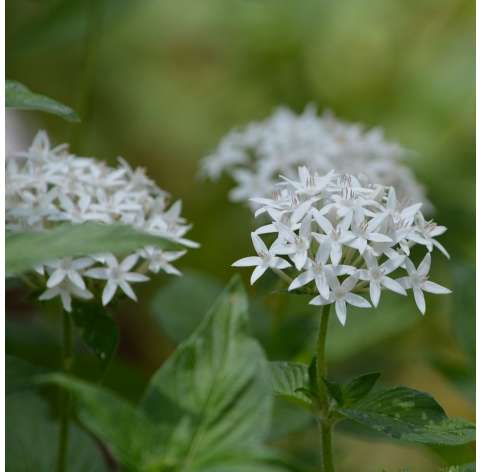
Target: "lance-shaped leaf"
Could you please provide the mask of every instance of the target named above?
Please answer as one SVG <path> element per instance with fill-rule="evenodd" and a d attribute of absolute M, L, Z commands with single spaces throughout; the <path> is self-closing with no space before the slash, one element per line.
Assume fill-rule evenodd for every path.
<path fill-rule="evenodd" d="M 261 445 L 269 431 L 272 401 L 268 364 L 258 343 L 247 334 L 247 299 L 239 281 L 235 279 L 219 298 L 200 326 L 175 352 L 153 377 L 138 409 L 106 390 L 59 374 L 47 376 L 44 381 L 56 383 L 70 390 L 77 400 L 79 416 L 82 423 L 110 448 L 113 454 L 125 469 L 145 472 L 174 470 L 212 472 L 272 472 L 280 470 L 270 453 Z"/>
<path fill-rule="evenodd" d="M 27 271 L 39 264 L 62 257 L 88 255 L 103 252 L 110 252 L 121 254 L 135 250 L 147 245 L 154 245 L 164 248 L 174 248 L 175 244 L 163 238 L 144 233 L 129 226 L 118 224 L 85 223 L 76 225 L 64 224 L 53 229 L 40 232 L 22 232 L 6 233 L 6 273 L 12 275 Z"/>
<path fill-rule="evenodd" d="M 311 410 L 311 400 L 308 394 L 310 390 L 308 368 L 305 364 L 289 362 L 271 362 L 271 378 L 274 394 L 293 401 L 310 410 Z"/>
<path fill-rule="evenodd" d="M 5 104 L 7 108 L 13 108 L 31 110 L 36 110 L 54 114 L 72 122 L 79 122 L 80 119 L 73 109 L 57 101 L 46 96 L 35 93 L 30 90 L 24 85 L 16 81 L 7 80 L 5 84 Z"/>
<path fill-rule="evenodd" d="M 347 384 L 343 386 L 343 405 L 348 406 L 352 405 L 356 403 L 369 394 L 372 389 L 379 378 L 381 373 L 369 373 L 360 376 L 354 379 Z"/>
<path fill-rule="evenodd" d="M 397 387 L 373 393 L 360 402 L 350 408 L 339 408 L 339 412 L 346 417 L 356 421 L 387 435 L 401 440 L 432 444 L 458 445 L 475 440 L 475 430 L 474 425 L 464 420 L 448 418 L 441 406 L 429 394 L 405 387 Z"/>
<path fill-rule="evenodd" d="M 272 403 L 268 365 L 260 345 L 247 334 L 248 316 L 246 295 L 237 277 L 221 295 L 196 331 L 184 342 L 180 344 L 176 351 L 152 378 L 141 405 L 143 412 L 155 421 L 161 421 L 170 425 L 186 425 L 182 434 L 178 434 L 175 443 L 175 455 L 179 470 L 196 470 L 202 463 L 211 463 L 213 457 L 230 450 L 241 451 L 256 447 L 268 435 Z"/>

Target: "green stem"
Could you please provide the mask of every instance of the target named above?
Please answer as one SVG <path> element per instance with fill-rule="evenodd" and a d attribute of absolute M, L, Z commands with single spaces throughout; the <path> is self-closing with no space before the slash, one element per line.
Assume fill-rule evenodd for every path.
<path fill-rule="evenodd" d="M 57 472 L 65 472 L 67 469 L 67 458 L 69 435 L 70 405 L 71 401 L 70 394 L 65 390 L 63 388 L 60 392 L 60 426 L 58 442 L 57 468 Z M 64 311 L 63 314 L 63 340 L 62 363 L 63 372 L 68 374 L 71 372 L 73 361 L 72 321 L 68 312 Z"/>
<path fill-rule="evenodd" d="M 326 363 L 326 343 L 327 331 L 329 319 L 330 305 L 325 305 L 322 310 L 317 345 L 317 378 L 319 391 L 320 407 L 320 417 L 318 422 L 321 435 L 321 448 L 322 472 L 334 472 L 332 453 L 332 425 L 329 419 L 329 401 L 325 385 L 322 379 L 326 377 L 327 368 Z"/>

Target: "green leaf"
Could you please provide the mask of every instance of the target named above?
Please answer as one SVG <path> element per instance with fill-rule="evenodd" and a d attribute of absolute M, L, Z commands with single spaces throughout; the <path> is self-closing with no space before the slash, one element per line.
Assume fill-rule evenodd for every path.
<path fill-rule="evenodd" d="M 174 341 L 178 343 L 187 338 L 197 327 L 216 298 L 222 291 L 223 287 L 220 281 L 211 276 L 195 271 L 185 271 L 181 277 L 175 278 L 170 278 L 169 282 L 157 292 L 152 301 L 151 308 L 155 318 L 160 324 L 164 332 Z"/>
<path fill-rule="evenodd" d="M 142 471 L 178 470 L 211 472 L 218 471 L 245 471 L 274 472 L 280 469 L 272 463 L 273 455 L 261 446 L 269 431 L 272 402 L 268 364 L 258 343 L 247 334 L 247 298 L 237 278 L 219 298 L 199 327 L 174 353 L 152 378 L 141 404 L 137 409 L 107 390 L 60 374 L 45 376 L 43 381 L 60 385 L 68 389 L 77 400 L 80 421 L 103 441 L 121 463 L 131 470 Z"/>
<path fill-rule="evenodd" d="M 82 338 L 85 343 L 104 364 L 108 365 L 117 347 L 119 334 L 117 325 L 108 313 L 105 308 L 97 303 L 85 303 L 74 301 L 72 315 L 75 325 L 81 329 Z"/>
<path fill-rule="evenodd" d="M 146 456 L 156 451 L 165 440 L 164 431 L 161 426 L 154 425 L 143 413 L 132 405 L 115 394 L 99 386 L 92 385 L 80 380 L 61 374 L 49 374 L 42 377 L 39 381 L 43 383 L 53 383 L 69 390 L 76 400 L 78 416 L 80 420 L 91 432 L 108 445 L 113 455 L 125 465 L 133 470 L 139 470 L 138 467 L 143 461 Z"/>
<path fill-rule="evenodd" d="M 50 416 L 48 404 L 39 396 L 30 392 L 23 392 L 11 395 L 6 398 L 6 444 L 5 448 L 8 452 L 6 456 L 6 472 L 13 472 L 26 471 L 49 472 L 56 470 L 57 448 L 59 430 L 58 421 Z M 71 424 L 67 460 L 69 472 L 106 472 L 108 468 L 104 462 L 101 451 L 91 437 L 76 426 Z"/>
<path fill-rule="evenodd" d="M 343 387 L 343 391 L 344 405 L 347 406 L 353 405 L 366 396 L 372 389 L 379 378 L 381 373 L 369 373 L 360 376 L 354 379 Z"/>
<path fill-rule="evenodd" d="M 311 400 L 306 391 L 310 392 L 308 368 L 305 364 L 289 362 L 270 362 L 271 372 L 271 377 L 274 394 L 296 402 L 307 409 L 311 410 Z"/>
<path fill-rule="evenodd" d="M 57 101 L 43 95 L 37 94 L 31 91 L 24 85 L 16 81 L 7 80 L 5 84 L 5 104 L 7 108 L 12 108 L 32 110 L 36 110 L 54 114 L 72 122 L 79 122 L 80 119 L 73 109 Z"/>
<path fill-rule="evenodd" d="M 344 403 L 343 393 L 342 386 L 338 383 L 323 378 L 324 383 L 327 389 L 329 396 L 335 400 L 339 405 L 343 405 Z"/>
<path fill-rule="evenodd" d="M 337 410 L 346 417 L 363 424 L 375 430 L 397 439 L 408 441 L 434 444 L 457 445 L 475 440 L 475 429 L 473 424 L 461 419 L 449 419 L 440 405 L 428 394 L 404 387 L 398 387 L 373 393 L 351 408 L 341 408 Z"/>
<path fill-rule="evenodd" d="M 185 425 L 182 435 L 178 435 L 173 456 L 182 470 L 192 470 L 194 466 L 210 460 L 211 456 L 230 450 L 246 450 L 259 444 L 267 435 L 269 431 L 272 402 L 268 365 L 260 345 L 247 334 L 248 323 L 247 298 L 239 279 L 235 278 L 216 302 L 196 331 L 182 344 L 152 378 L 141 405 L 146 414 L 154 420 L 170 424 L 178 433 L 179 425 Z"/>
<path fill-rule="evenodd" d="M 21 391 L 33 386 L 34 384 L 34 377 L 45 372 L 45 370 L 30 363 L 22 359 L 7 354 L 5 358 L 6 384 L 6 395 Z"/>
<path fill-rule="evenodd" d="M 107 251 L 122 254 L 135 250 L 147 245 L 154 245 L 164 248 L 173 248 L 175 244 L 163 238 L 141 232 L 129 226 L 118 224 L 109 225 L 98 223 L 85 223 L 76 225 L 60 225 L 54 229 L 41 232 L 14 232 L 6 235 L 6 273 L 10 275 L 17 274 L 27 271 L 39 264 L 62 257 L 88 255 Z"/>

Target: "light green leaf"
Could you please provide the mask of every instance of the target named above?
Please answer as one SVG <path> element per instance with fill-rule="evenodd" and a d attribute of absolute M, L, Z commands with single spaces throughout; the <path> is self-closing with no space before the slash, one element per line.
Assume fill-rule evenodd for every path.
<path fill-rule="evenodd" d="M 258 343 L 247 334 L 248 319 L 246 295 L 238 278 L 234 279 L 216 302 L 197 330 L 182 344 L 152 378 L 141 405 L 149 418 L 173 425 L 185 424 L 184 435 L 177 435 L 175 454 L 180 470 L 197 470 L 198 466 L 227 450 L 247 450 L 258 445 L 266 436 L 269 430 L 272 402 L 267 361 Z"/>
<path fill-rule="evenodd" d="M 308 367 L 305 365 L 300 363 L 286 362 L 270 362 L 271 372 L 272 387 L 275 394 L 298 403 L 302 406 L 310 410 L 311 410 L 311 401 L 307 395 L 301 390 L 305 389 L 309 389 L 309 382 Z"/>
<path fill-rule="evenodd" d="M 404 387 L 396 387 L 371 394 L 362 401 L 351 408 L 341 408 L 337 410 L 346 417 L 356 421 L 394 438 L 408 441 L 435 444 L 456 445 L 474 441 L 475 437 L 475 426 L 465 420 L 448 418 L 440 405 L 428 394 Z"/>
<path fill-rule="evenodd" d="M 62 374 L 49 374 L 38 380 L 42 383 L 53 383 L 69 390 L 76 400 L 79 419 L 88 429 L 109 447 L 113 455 L 125 465 L 133 470 L 139 470 L 138 466 L 143 463 L 144 457 L 154 453 L 165 440 L 162 427 L 154 425 L 142 412 L 115 394 L 105 389 Z"/>
<path fill-rule="evenodd" d="M 79 122 L 80 119 L 73 109 L 57 101 L 43 95 L 38 94 L 31 91 L 24 85 L 16 81 L 7 80 L 5 84 L 5 104 L 7 108 L 12 108 L 32 110 L 36 110 L 54 114 L 72 122 Z"/>
<path fill-rule="evenodd" d="M 76 326 L 80 328 L 83 341 L 105 365 L 108 365 L 117 347 L 119 334 L 117 325 L 104 307 L 96 303 L 84 303 L 76 301 L 73 305 L 72 317 Z"/>
<path fill-rule="evenodd" d="M 245 471 L 274 472 L 280 469 L 272 463 L 273 457 L 261 446 L 269 431 L 272 401 L 268 364 L 258 343 L 247 334 L 247 298 L 237 278 L 219 298 L 199 327 L 175 352 L 153 377 L 139 408 L 135 408 L 115 395 L 102 388 L 58 374 L 45 376 L 43 381 L 60 385 L 68 389 L 77 400 L 80 421 L 105 443 L 120 462 L 130 470 L 150 472 L 164 470 L 176 470 L 212 472 L 217 471 Z"/>
<path fill-rule="evenodd" d="M 178 343 L 187 338 L 200 323 L 217 296 L 222 292 L 223 287 L 220 281 L 209 275 L 194 271 L 185 271 L 180 278 L 171 278 L 167 284 L 158 291 L 152 301 L 151 308 L 155 318 L 160 324 L 164 332 L 174 341 Z"/>
<path fill-rule="evenodd" d="M 129 226 L 118 224 L 109 225 L 98 223 L 86 223 L 75 225 L 60 225 L 54 229 L 41 232 L 18 232 L 6 234 L 6 273 L 10 275 L 22 273 L 39 264 L 62 257 L 88 255 L 106 251 L 121 254 L 135 250 L 147 245 L 154 245 L 164 248 L 172 248 L 176 245 L 163 238 L 141 232 Z"/>
<path fill-rule="evenodd" d="M 59 434 L 58 421 L 52 418 L 49 413 L 49 405 L 39 396 L 29 392 L 23 392 L 11 395 L 6 398 L 6 472 L 32 471 L 41 472 L 50 472 L 56 469 L 58 433 Z M 69 445 L 67 459 L 69 472 L 103 472 L 108 470 L 105 463 L 100 450 L 91 437 L 74 425 L 71 425 Z"/>

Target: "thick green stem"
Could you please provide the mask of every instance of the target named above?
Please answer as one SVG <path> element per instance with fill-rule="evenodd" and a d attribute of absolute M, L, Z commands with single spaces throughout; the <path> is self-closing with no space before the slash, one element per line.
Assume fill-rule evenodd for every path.
<path fill-rule="evenodd" d="M 70 395 L 66 390 L 62 389 L 60 392 L 60 425 L 58 443 L 57 468 L 57 472 L 65 472 L 67 469 L 67 458 L 69 435 L 70 409 L 70 404 L 71 400 Z M 64 373 L 69 374 L 71 371 L 73 363 L 73 350 L 72 327 L 72 322 L 69 313 L 64 311 L 63 314 L 63 339 L 62 362 L 62 366 Z"/>
<path fill-rule="evenodd" d="M 328 418 L 329 410 L 329 401 L 325 385 L 322 379 L 326 377 L 327 368 L 326 363 L 326 340 L 330 309 L 330 305 L 325 305 L 322 310 L 320 324 L 317 346 L 317 376 L 319 392 L 320 410 L 319 426 L 321 435 L 321 448 L 322 472 L 334 472 L 332 453 L 332 437 L 331 439 L 332 426 Z"/>

